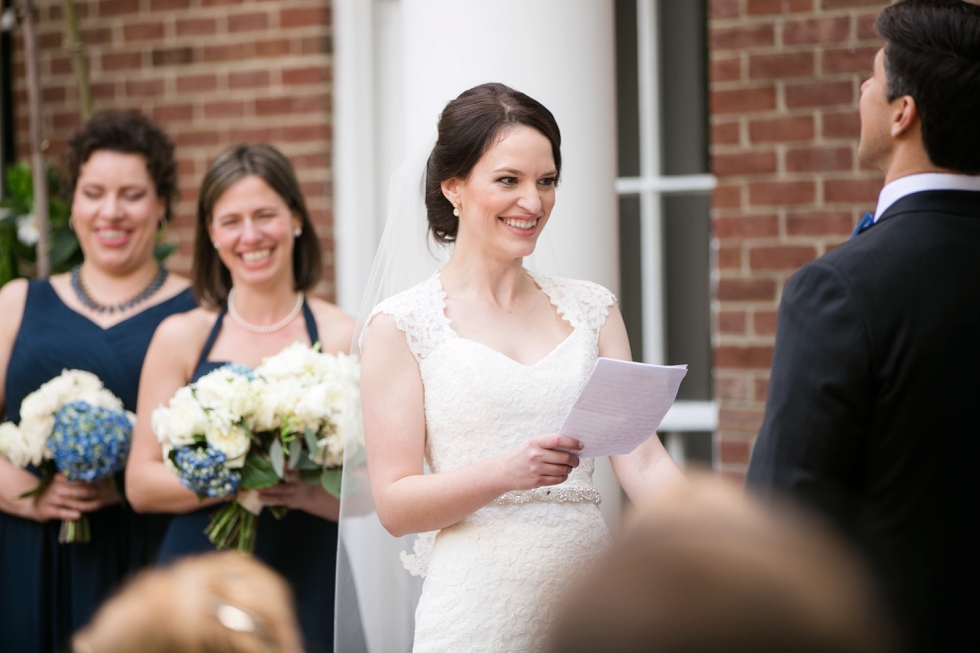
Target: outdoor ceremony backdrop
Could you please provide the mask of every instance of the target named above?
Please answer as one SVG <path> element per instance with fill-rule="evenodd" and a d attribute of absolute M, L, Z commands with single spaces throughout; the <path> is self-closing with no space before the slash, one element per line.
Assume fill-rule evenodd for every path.
<path fill-rule="evenodd" d="M 872 26 L 885 1 L 865 0 L 510 0 L 498 23 L 480 14 L 481 3 L 398 0 L 76 0 L 96 109 L 136 107 L 158 120 L 175 139 L 180 167 L 180 204 L 166 238 L 180 244 L 170 266 L 188 272 L 197 186 L 210 160 L 227 145 L 241 141 L 275 143 L 296 166 L 327 258 L 319 293 L 351 310 L 383 222 L 386 180 L 416 135 L 400 122 L 402 114 L 434 119 L 436 110 L 415 97 L 439 74 L 438 60 L 491 74 L 500 55 L 523 47 L 527 70 L 501 80 L 523 88 L 555 110 L 566 139 L 568 172 L 556 212 L 556 242 L 565 275 L 592 277 L 619 293 L 636 353 L 646 361 L 693 364 L 667 439 L 673 454 L 708 461 L 724 475 L 742 479 L 763 412 L 781 289 L 793 271 L 847 239 L 859 215 L 874 206 L 882 178 L 856 160 L 859 87 L 880 44 Z M 52 161 L 81 120 L 61 0 L 37 0 L 44 131 Z M 21 35 L 15 31 L 0 43 L 2 164 L 26 159 L 28 121 Z M 426 101 L 437 104 L 476 82 L 454 72 Z M 594 262 L 576 254 L 581 240 L 597 242 Z"/>

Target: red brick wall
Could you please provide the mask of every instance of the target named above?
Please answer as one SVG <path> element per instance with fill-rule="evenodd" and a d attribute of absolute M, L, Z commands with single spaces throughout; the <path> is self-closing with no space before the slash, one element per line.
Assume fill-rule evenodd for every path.
<path fill-rule="evenodd" d="M 331 83 L 332 68 L 329 0 L 75 0 L 90 66 L 95 109 L 136 107 L 158 120 L 176 142 L 180 168 L 180 204 L 167 238 L 181 243 L 170 267 L 188 272 L 198 183 L 212 158 L 225 147 L 236 142 L 268 142 L 284 150 L 296 168 L 326 255 L 324 280 L 317 290 L 332 298 L 334 277 L 331 202 Z M 80 123 L 77 87 L 69 54 L 62 46 L 67 32 L 60 0 L 37 0 L 44 127 L 52 158 L 62 152 L 66 138 Z M 18 156 L 28 154 L 26 92 L 24 85 L 22 42 L 16 39 L 14 65 Z"/>
<path fill-rule="evenodd" d="M 717 454 L 722 472 L 737 478 L 743 476 L 763 415 L 780 296 L 785 283 L 795 270 L 847 239 L 853 227 L 865 210 L 873 210 L 882 182 L 880 174 L 857 161 L 859 86 L 870 73 L 873 55 L 881 45 L 872 27 L 879 11 L 890 3 L 879 0 L 710 0 L 710 87 L 713 168 L 719 182 L 713 198 L 713 225 L 717 246 L 714 295 L 716 390 L 720 408 Z"/>

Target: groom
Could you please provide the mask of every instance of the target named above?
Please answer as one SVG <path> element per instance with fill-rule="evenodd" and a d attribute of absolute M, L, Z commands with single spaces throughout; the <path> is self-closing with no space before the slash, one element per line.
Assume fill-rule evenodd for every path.
<path fill-rule="evenodd" d="M 980 651 L 980 253 L 980 21 L 980 6 L 960 0 L 905 0 L 883 10 L 875 27 L 886 43 L 874 59 L 874 73 L 861 87 L 859 157 L 884 172 L 886 181 L 875 210 L 860 222 L 851 240 L 797 272 L 786 285 L 781 303 L 766 415 L 749 466 L 748 481 L 756 490 L 788 492 L 823 512 L 861 547 L 877 576 L 882 594 L 913 651 Z"/>

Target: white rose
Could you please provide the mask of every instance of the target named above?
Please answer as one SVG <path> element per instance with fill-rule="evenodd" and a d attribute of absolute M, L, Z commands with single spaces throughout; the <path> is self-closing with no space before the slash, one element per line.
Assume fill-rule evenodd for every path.
<path fill-rule="evenodd" d="M 185 446 L 194 443 L 194 435 L 204 434 L 208 420 L 207 416 L 201 408 L 196 403 L 182 403 L 170 408 L 160 407 L 153 412 L 151 418 L 151 427 L 160 442 L 175 446 Z"/>
<path fill-rule="evenodd" d="M 284 402 L 286 398 L 285 394 L 277 384 L 271 384 L 262 379 L 253 383 L 254 393 L 254 405 L 248 416 L 247 423 L 253 432 L 273 431 L 279 428 L 285 409 Z"/>
<path fill-rule="evenodd" d="M 254 401 L 254 394 L 249 379 L 225 369 L 220 369 L 203 377 L 194 384 L 194 395 L 202 407 L 211 411 L 215 410 L 220 411 L 225 415 L 219 421 L 237 422 L 252 409 Z"/>
<path fill-rule="evenodd" d="M 274 356 L 264 359 L 262 364 L 256 370 L 256 374 L 270 380 L 276 380 L 288 378 L 298 378 L 308 374 L 307 363 L 305 352 L 310 350 L 305 344 L 297 342 L 288 346 Z"/>
<path fill-rule="evenodd" d="M 244 466 L 246 457 L 248 452 L 246 452 L 235 458 L 230 458 L 225 461 L 224 465 L 229 469 L 239 469 Z"/>
<path fill-rule="evenodd" d="M 37 465 L 41 464 L 45 453 L 45 448 L 43 441 L 39 444 L 36 438 L 30 433 L 25 433 L 11 422 L 0 424 L 0 454 L 8 458 L 13 465 L 19 468 L 24 468 L 30 464 Z"/>
<path fill-rule="evenodd" d="M 309 389 L 295 406 L 294 413 L 297 419 L 303 424 L 312 428 L 316 428 L 324 421 L 330 418 L 332 414 L 330 399 L 331 389 L 328 384 L 318 384 Z"/>
<path fill-rule="evenodd" d="M 20 414 L 22 421 L 43 419 L 52 415 L 56 412 L 60 406 L 60 398 L 56 392 L 46 392 L 42 385 L 42 388 L 30 394 L 22 401 Z"/>
<path fill-rule="evenodd" d="M 123 411 L 123 405 L 120 399 L 107 390 L 102 388 L 97 390 L 87 390 L 81 393 L 76 397 L 68 400 L 64 403 L 71 403 L 77 401 L 84 402 L 93 407 L 100 407 L 116 411 Z"/>
<path fill-rule="evenodd" d="M 318 441 L 318 450 L 314 458 L 315 462 L 328 467 L 338 467 L 343 464 L 344 442 L 342 435 L 339 433 L 334 433 L 329 436 Z"/>
<path fill-rule="evenodd" d="M 227 429 L 217 429 L 210 423 L 205 430 L 205 435 L 208 443 L 226 456 L 228 460 L 236 459 L 247 453 L 250 447 L 250 440 L 245 430 L 239 426 L 234 425 Z"/>
<path fill-rule="evenodd" d="M 69 390 L 69 394 L 95 393 L 104 390 L 104 386 L 98 376 L 90 372 L 79 370 L 67 370 L 62 372 L 61 378 L 69 380 L 72 385 L 73 391 Z"/>

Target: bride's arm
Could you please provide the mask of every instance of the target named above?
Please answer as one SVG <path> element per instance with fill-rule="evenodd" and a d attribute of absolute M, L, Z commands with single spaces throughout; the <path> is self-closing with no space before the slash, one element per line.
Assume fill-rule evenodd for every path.
<path fill-rule="evenodd" d="M 629 454 L 609 457 L 620 484 L 634 503 L 665 488 L 684 481 L 684 475 L 669 455 L 655 434 Z M 624 321 L 617 305 L 609 308 L 609 314 L 600 333 L 599 346 L 599 356 L 630 361 L 632 356 Z"/>
<path fill-rule="evenodd" d="M 578 461 L 577 456 L 553 449 L 559 446 L 570 449 L 581 447 L 576 440 L 555 434 L 534 438 L 518 449 L 448 472 L 424 475 L 423 464 L 426 428 L 423 401 L 423 386 L 418 366 L 406 343 L 405 334 L 398 330 L 391 316 L 379 315 L 373 320 L 362 358 L 361 385 L 365 441 L 372 494 L 379 518 L 387 530 L 395 536 L 444 528 L 456 523 L 506 492 L 562 483 Z"/>

